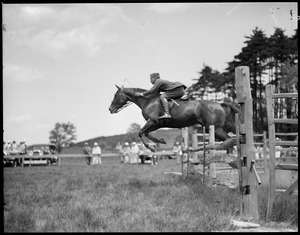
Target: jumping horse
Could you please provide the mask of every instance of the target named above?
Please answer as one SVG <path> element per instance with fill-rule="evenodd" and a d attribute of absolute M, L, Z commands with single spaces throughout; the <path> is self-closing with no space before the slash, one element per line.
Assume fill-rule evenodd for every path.
<path fill-rule="evenodd" d="M 220 104 L 209 100 L 183 100 L 185 99 L 172 100 L 169 102 L 172 119 L 159 119 L 158 117 L 164 113 L 160 103 L 160 93 L 155 93 L 146 97 L 139 97 L 135 94 L 143 92 L 146 90 L 139 88 L 126 88 L 117 86 L 117 91 L 114 96 L 114 98 L 109 108 L 111 114 L 117 113 L 124 108 L 133 103 L 137 105 L 142 110 L 142 114 L 146 121 L 145 125 L 139 131 L 139 137 L 146 147 L 152 151 L 154 151 L 153 147 L 146 142 L 146 137 L 156 143 L 166 144 L 165 139 L 159 139 L 149 134 L 151 132 L 160 128 L 181 128 L 191 126 L 198 124 L 205 126 L 206 130 L 208 130 L 210 124 L 215 126 L 215 137 L 224 143 L 226 143 L 219 147 L 215 146 L 210 146 L 211 149 L 221 149 L 228 148 L 234 145 L 231 138 L 227 133 L 230 131 L 235 133 L 235 113 L 239 113 L 239 110 L 233 105 L 229 103 L 224 103 Z M 210 149 L 208 145 L 206 149 Z"/>

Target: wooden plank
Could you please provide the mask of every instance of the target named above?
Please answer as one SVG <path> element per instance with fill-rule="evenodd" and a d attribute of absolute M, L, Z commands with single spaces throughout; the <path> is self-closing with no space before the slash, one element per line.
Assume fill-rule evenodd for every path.
<path fill-rule="evenodd" d="M 253 134 L 253 137 L 263 137 L 263 134 Z"/>
<path fill-rule="evenodd" d="M 298 119 L 277 119 L 277 118 L 273 120 L 274 123 L 278 123 L 289 124 L 298 124 Z"/>
<path fill-rule="evenodd" d="M 298 136 L 298 131 L 297 133 L 295 132 L 291 133 L 275 133 L 276 136 Z"/>
<path fill-rule="evenodd" d="M 267 219 L 270 219 L 272 214 L 272 210 L 275 199 L 275 133 L 274 116 L 274 112 L 273 107 L 274 103 L 272 98 L 272 94 L 274 90 L 273 86 L 269 84 L 270 85 L 266 85 L 266 93 L 267 115 L 268 124 L 269 140 L 269 171 L 269 183 L 268 198 L 267 215 Z"/>
<path fill-rule="evenodd" d="M 282 196 L 287 196 L 291 194 L 298 185 L 298 179 L 285 191 L 287 192 L 284 192 Z"/>
<path fill-rule="evenodd" d="M 275 169 L 278 170 L 287 170 L 294 171 L 298 171 L 298 164 L 279 164 L 275 166 Z"/>
<path fill-rule="evenodd" d="M 275 192 L 281 194 L 283 194 L 288 190 L 284 189 L 275 189 Z M 298 190 L 296 190 L 292 192 L 288 195 L 291 196 L 298 196 Z"/>
<path fill-rule="evenodd" d="M 275 145 L 278 146 L 298 146 L 298 141 L 275 141 Z"/>
<path fill-rule="evenodd" d="M 296 98 L 298 97 L 298 93 L 275 93 L 271 96 L 273 99 L 278 98 Z"/>

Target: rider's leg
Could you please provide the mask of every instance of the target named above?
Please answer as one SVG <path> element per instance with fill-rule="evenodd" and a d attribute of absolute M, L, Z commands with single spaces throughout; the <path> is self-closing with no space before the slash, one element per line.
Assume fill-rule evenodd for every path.
<path fill-rule="evenodd" d="M 171 118 L 171 116 L 169 112 L 169 106 L 168 101 L 165 97 L 165 93 L 161 95 L 160 98 L 161 103 L 164 110 L 164 114 L 163 115 L 159 117 L 159 119 L 166 118 Z"/>
<path fill-rule="evenodd" d="M 184 95 L 184 87 L 178 87 L 172 90 L 169 90 L 163 93 L 160 97 L 161 102 L 164 109 L 164 115 L 161 116 L 160 119 L 163 118 L 172 118 L 169 111 L 169 105 L 167 99 L 171 98 L 175 99 L 180 98 Z"/>

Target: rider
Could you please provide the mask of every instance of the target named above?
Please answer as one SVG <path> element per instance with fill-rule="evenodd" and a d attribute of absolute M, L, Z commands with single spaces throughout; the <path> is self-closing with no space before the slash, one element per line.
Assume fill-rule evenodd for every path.
<path fill-rule="evenodd" d="M 160 77 L 159 73 L 154 73 L 150 74 L 150 81 L 153 85 L 153 87 L 149 90 L 145 91 L 141 93 L 137 93 L 137 96 L 147 96 L 150 94 L 158 92 L 165 92 L 160 95 L 160 100 L 162 104 L 164 110 L 164 114 L 163 115 L 159 117 L 159 119 L 170 118 L 172 118 L 169 111 L 169 105 L 167 99 L 171 98 L 176 99 L 180 98 L 184 95 L 184 91 L 187 87 L 185 85 L 179 82 L 171 82 L 166 80 L 160 79 Z"/>

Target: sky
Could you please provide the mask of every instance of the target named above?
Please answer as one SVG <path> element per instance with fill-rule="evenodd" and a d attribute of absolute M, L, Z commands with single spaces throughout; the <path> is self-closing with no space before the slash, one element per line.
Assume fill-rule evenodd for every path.
<path fill-rule="evenodd" d="M 181 82 L 188 86 L 192 85 L 205 64 L 220 72 L 224 72 L 228 64 L 244 47 L 245 36 L 250 36 L 256 26 L 268 36 L 273 34 L 276 26 L 284 29 L 286 35 L 292 36 L 298 26 L 297 2 L 234 3 L 122 3 L 82 4 L 2 4 L 2 19 L 5 29 L 3 33 L 3 140 L 19 142 L 25 140 L 27 144 L 49 143 L 49 134 L 57 122 L 71 122 L 76 126 L 77 142 L 102 136 L 125 134 L 133 122 L 144 126 L 145 122 L 137 105 L 132 104 L 116 114 L 110 114 L 108 109 L 117 89 L 115 85 L 127 87 L 151 88 L 150 73 L 159 72 L 162 79 Z"/>

